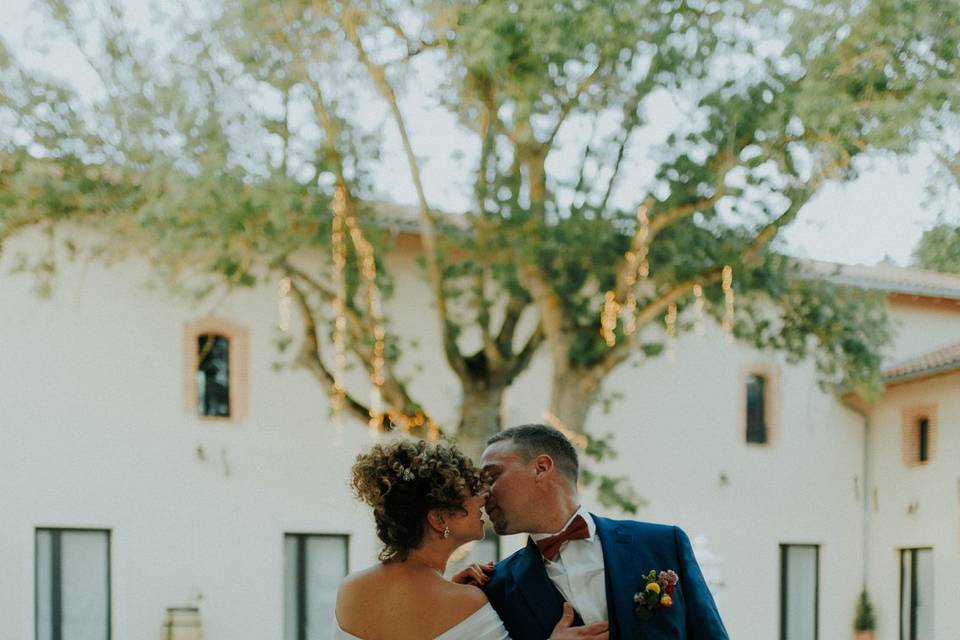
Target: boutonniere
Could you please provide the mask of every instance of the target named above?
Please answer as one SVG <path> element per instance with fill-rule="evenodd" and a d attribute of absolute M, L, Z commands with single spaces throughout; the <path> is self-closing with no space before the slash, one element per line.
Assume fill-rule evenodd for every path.
<path fill-rule="evenodd" d="M 644 587 L 634 595 L 635 613 L 640 620 L 646 620 L 657 610 L 661 608 L 670 608 L 673 604 L 673 594 L 679 579 L 678 575 L 672 570 L 662 571 L 651 570 L 648 574 L 642 576 Z"/>

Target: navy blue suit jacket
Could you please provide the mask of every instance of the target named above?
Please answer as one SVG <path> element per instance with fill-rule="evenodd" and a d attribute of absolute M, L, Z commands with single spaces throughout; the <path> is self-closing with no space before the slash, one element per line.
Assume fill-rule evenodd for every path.
<path fill-rule="evenodd" d="M 602 548 L 605 567 L 606 593 L 611 639 L 636 640 L 730 640 L 685 533 L 677 527 L 630 521 L 611 520 L 593 515 Z M 490 581 L 484 588 L 489 600 L 500 616 L 513 640 L 546 640 L 562 615 L 563 598 L 547 575 L 542 556 L 531 539 L 527 546 L 499 563 Z M 673 596 L 673 607 L 657 609 L 646 621 L 635 616 L 633 595 L 643 587 L 642 576 L 652 570 L 672 570 L 678 574 L 679 581 Z"/>

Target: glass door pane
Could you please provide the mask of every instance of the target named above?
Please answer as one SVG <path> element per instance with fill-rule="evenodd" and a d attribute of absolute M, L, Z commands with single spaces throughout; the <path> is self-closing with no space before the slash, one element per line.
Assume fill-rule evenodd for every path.
<path fill-rule="evenodd" d="M 818 546 L 787 545 L 783 547 L 783 568 L 785 575 L 783 579 L 784 597 L 784 617 L 783 632 L 784 640 L 816 640 L 817 632 Z"/>

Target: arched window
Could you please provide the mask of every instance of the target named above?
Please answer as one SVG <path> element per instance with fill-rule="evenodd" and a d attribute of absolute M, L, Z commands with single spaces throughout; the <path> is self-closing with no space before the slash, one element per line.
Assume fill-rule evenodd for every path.
<path fill-rule="evenodd" d="M 196 381 L 197 411 L 198 415 L 210 417 L 230 417 L 230 372 L 229 361 L 230 341 L 226 336 L 206 333 L 197 337 L 197 357 L 198 365 L 195 375 Z"/>
<path fill-rule="evenodd" d="M 187 323 L 184 334 L 184 357 L 185 411 L 200 418 L 224 421 L 238 421 L 246 417 L 247 406 L 248 334 L 245 328 L 223 319 L 215 318 L 206 318 Z"/>
<path fill-rule="evenodd" d="M 931 463 L 936 456 L 937 434 L 937 407 L 932 404 L 929 405 L 920 405 L 908 408 L 903 411 L 902 426 L 902 459 L 905 466 L 922 466 Z"/>
<path fill-rule="evenodd" d="M 778 403 L 779 372 L 777 364 L 759 361 L 745 364 L 740 369 L 740 386 L 738 392 L 740 399 L 740 433 L 741 441 L 749 445 L 770 446 L 776 439 L 778 419 Z"/>

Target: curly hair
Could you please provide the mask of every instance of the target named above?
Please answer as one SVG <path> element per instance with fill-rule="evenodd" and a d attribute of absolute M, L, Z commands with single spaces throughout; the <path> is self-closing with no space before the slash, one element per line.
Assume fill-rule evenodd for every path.
<path fill-rule="evenodd" d="M 399 440 L 388 444 L 376 444 L 369 452 L 359 455 L 352 469 L 351 485 L 356 496 L 372 507 L 378 536 L 384 546 L 378 557 L 384 562 L 405 560 L 409 550 L 418 547 L 424 536 L 428 511 L 435 509 L 455 511 L 464 509 L 465 494 L 476 495 L 480 488 L 480 474 L 470 459 L 450 444 L 442 443 L 433 444 L 422 441 Z"/>

